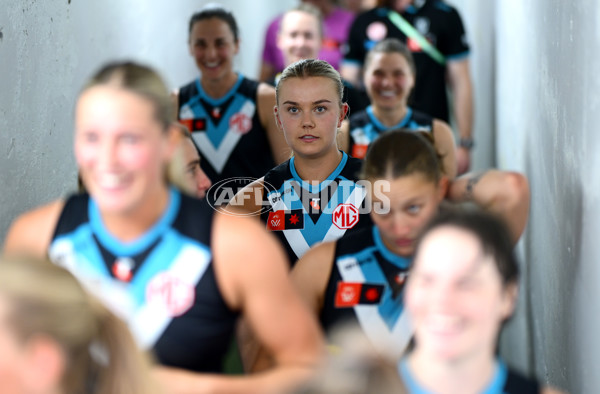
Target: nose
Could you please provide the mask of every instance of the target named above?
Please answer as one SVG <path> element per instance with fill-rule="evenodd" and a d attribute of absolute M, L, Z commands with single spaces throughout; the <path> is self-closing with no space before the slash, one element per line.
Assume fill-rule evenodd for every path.
<path fill-rule="evenodd" d="M 406 238 L 410 235 L 412 227 L 408 221 L 399 213 L 395 213 L 392 218 L 391 228 L 393 233 L 395 237 L 400 238 Z"/>
<path fill-rule="evenodd" d="M 302 123 L 302 127 L 305 128 L 310 128 L 314 127 L 314 122 L 312 118 L 312 112 L 310 111 L 303 111 Z"/>
<path fill-rule="evenodd" d="M 216 57 L 216 52 L 217 54 L 216 48 L 212 45 L 208 45 L 205 50 L 205 55 L 208 59 L 212 59 Z"/>
<path fill-rule="evenodd" d="M 115 142 L 108 140 L 106 140 L 102 143 L 98 158 L 97 159 L 99 164 L 100 164 L 99 168 L 105 170 L 111 170 L 115 165 L 118 161 L 118 151 L 117 146 Z"/>
<path fill-rule="evenodd" d="M 203 169 L 198 169 L 196 177 L 197 191 L 197 195 L 200 199 L 201 198 L 205 196 L 207 190 L 212 186 L 212 182 L 211 181 L 208 177 L 202 170 Z"/>

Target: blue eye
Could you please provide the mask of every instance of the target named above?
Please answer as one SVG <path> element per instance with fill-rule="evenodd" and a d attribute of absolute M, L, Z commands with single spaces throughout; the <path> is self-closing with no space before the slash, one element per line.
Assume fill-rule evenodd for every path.
<path fill-rule="evenodd" d="M 315 106 L 315 111 L 319 113 L 325 112 L 327 109 L 326 107 L 322 106 L 317 106 L 316 108 Z"/>
<path fill-rule="evenodd" d="M 299 109 L 296 107 L 290 107 L 286 110 L 290 113 L 293 113 L 294 114 L 299 112 Z"/>
<path fill-rule="evenodd" d="M 409 206 L 408 205 L 407 209 L 406 209 L 408 213 L 412 214 L 416 214 L 420 212 L 422 206 L 414 204 Z"/>

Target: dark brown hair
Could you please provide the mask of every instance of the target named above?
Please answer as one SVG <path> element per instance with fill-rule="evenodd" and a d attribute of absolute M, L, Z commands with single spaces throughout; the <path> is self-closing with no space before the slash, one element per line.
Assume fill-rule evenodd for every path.
<path fill-rule="evenodd" d="M 442 162 L 433 145 L 433 136 L 428 132 L 413 131 L 404 129 L 385 132 L 370 145 L 362 169 L 360 178 L 369 180 L 384 179 L 391 179 L 414 174 L 421 174 L 428 180 L 438 183 L 443 173 Z"/>

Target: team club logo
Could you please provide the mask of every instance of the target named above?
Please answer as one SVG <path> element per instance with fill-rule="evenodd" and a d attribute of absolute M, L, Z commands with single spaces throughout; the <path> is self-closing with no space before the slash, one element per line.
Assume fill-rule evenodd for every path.
<path fill-rule="evenodd" d="M 334 225 L 340 229 L 345 230 L 352 228 L 358 223 L 359 219 L 359 212 L 358 208 L 351 204 L 344 203 L 346 204 L 339 204 L 335 209 L 332 216 L 332 220 Z"/>
<path fill-rule="evenodd" d="M 353 307 L 357 305 L 375 305 L 380 304 L 384 289 L 384 285 L 378 284 L 344 282 L 340 281 L 338 284 L 334 304 L 336 308 L 346 308 Z"/>
<path fill-rule="evenodd" d="M 164 272 L 157 275 L 151 280 L 146 289 L 146 296 L 148 304 L 158 304 L 162 306 L 171 317 L 181 316 L 191 308 L 195 300 L 195 291 L 193 286 L 167 272 Z"/>

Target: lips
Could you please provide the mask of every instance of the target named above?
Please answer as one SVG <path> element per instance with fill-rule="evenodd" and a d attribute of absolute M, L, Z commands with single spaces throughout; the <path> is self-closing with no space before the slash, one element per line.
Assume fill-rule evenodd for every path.
<path fill-rule="evenodd" d="M 395 244 L 400 247 L 405 247 L 412 246 L 413 242 L 413 240 L 411 239 L 397 239 L 396 241 L 395 239 Z"/>
<path fill-rule="evenodd" d="M 318 139 L 319 137 L 313 135 L 307 134 L 302 136 L 301 135 L 300 139 L 306 142 L 312 142 Z"/>
<path fill-rule="evenodd" d="M 118 174 L 102 174 L 97 178 L 97 182 L 100 187 L 104 189 L 117 189 L 121 187 L 126 183 L 126 179 L 124 175 Z"/>

